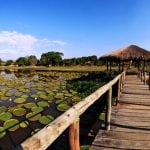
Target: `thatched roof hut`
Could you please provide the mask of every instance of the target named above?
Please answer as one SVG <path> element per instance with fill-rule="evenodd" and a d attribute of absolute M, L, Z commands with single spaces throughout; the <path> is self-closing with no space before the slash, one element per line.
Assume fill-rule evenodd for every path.
<path fill-rule="evenodd" d="M 138 63 L 138 71 L 140 66 L 140 61 L 143 61 L 144 63 L 143 68 L 145 68 L 145 61 L 150 61 L 150 51 L 144 49 L 135 45 L 129 45 L 129 46 L 121 48 L 115 51 L 112 51 L 111 53 L 104 55 L 100 57 L 101 60 L 105 60 L 107 63 L 107 71 L 108 69 L 109 64 L 110 66 L 110 71 L 111 69 L 111 62 L 113 61 L 117 61 L 119 66 L 119 71 L 120 69 L 121 65 L 122 67 L 122 71 L 124 68 L 124 62 L 126 61 L 130 61 L 130 62 L 135 61 Z M 129 67 L 131 64 L 129 63 Z"/>
<path fill-rule="evenodd" d="M 147 61 L 150 60 L 150 51 L 144 49 L 135 45 L 129 45 L 129 46 L 121 48 L 115 51 L 112 51 L 111 53 L 101 56 L 100 58 L 104 60 L 106 59 L 109 60 L 115 60 L 113 59 L 122 60 L 143 60 Z"/>

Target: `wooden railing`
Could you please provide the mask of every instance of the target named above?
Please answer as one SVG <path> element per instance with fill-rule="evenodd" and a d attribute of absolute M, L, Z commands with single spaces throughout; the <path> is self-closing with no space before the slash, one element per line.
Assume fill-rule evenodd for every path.
<path fill-rule="evenodd" d="M 123 87 L 123 82 L 125 78 L 126 72 L 124 71 L 113 79 L 113 80 L 103 86 L 87 97 L 72 107 L 53 121 L 31 137 L 26 140 L 18 147 L 19 149 L 30 150 L 44 150 L 50 146 L 68 127 L 69 129 L 69 135 L 70 149 L 73 150 L 78 150 L 80 149 L 79 136 L 79 128 L 80 116 L 94 103 L 104 94 L 107 93 L 107 118 L 105 126 L 107 130 L 110 130 L 111 109 L 112 103 L 112 91 L 113 91 L 112 87 L 114 84 L 118 84 L 118 88 L 117 95 L 116 104 L 120 94 L 121 90 Z"/>
<path fill-rule="evenodd" d="M 142 80 L 140 81 L 143 81 L 145 85 L 148 84 L 149 88 L 150 91 L 150 72 L 148 73 L 149 72 L 145 72 L 139 71 L 138 73 L 138 77 Z"/>

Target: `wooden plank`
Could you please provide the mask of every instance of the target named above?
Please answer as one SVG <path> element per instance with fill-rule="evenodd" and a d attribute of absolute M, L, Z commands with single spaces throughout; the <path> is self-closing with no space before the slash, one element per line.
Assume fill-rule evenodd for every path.
<path fill-rule="evenodd" d="M 117 139 L 105 138 L 101 137 L 103 138 L 99 138 L 94 141 L 93 145 L 96 146 L 102 146 L 112 148 L 127 149 L 132 149 L 130 150 L 136 149 L 134 150 L 138 149 L 139 150 L 139 149 L 143 150 L 148 149 L 150 148 L 150 142 L 148 141 L 137 141 L 125 140 Z"/>
<path fill-rule="evenodd" d="M 111 126 L 110 131 L 99 131 L 92 145 L 91 149 L 93 150 L 104 149 L 102 148 L 109 149 L 142 149 L 142 150 L 146 149 L 150 149 L 150 96 L 150 91 L 148 90 L 148 86 L 143 83 L 135 76 L 127 76 L 125 81 L 124 84 L 122 92 L 118 101 L 119 104 L 115 107 L 113 107 L 111 117 L 112 115 L 111 122 Z"/>
<path fill-rule="evenodd" d="M 133 113 L 129 112 L 131 113 L 123 112 L 118 112 L 120 111 L 116 112 L 112 111 L 112 115 L 115 116 L 120 116 L 125 117 L 126 115 L 126 117 L 130 116 L 135 117 L 142 117 L 142 116 L 146 117 L 150 117 L 150 113 L 147 114 L 143 113 L 138 114 L 140 113 Z"/>
<path fill-rule="evenodd" d="M 111 125 L 111 127 L 110 131 L 114 131 L 127 132 L 132 133 L 130 132 L 134 133 L 134 132 L 138 133 L 136 132 L 141 133 L 149 133 L 150 135 L 150 130 L 145 128 L 139 128 L 141 129 L 137 128 L 129 128 L 121 126 L 119 126 Z"/>
<path fill-rule="evenodd" d="M 134 133 L 130 132 L 114 131 L 108 131 L 110 132 L 103 130 L 101 132 L 100 130 L 97 136 L 97 138 L 102 138 L 100 137 L 106 138 L 111 137 L 109 138 L 116 139 L 127 140 L 142 141 L 149 141 L 150 137 L 150 134 L 149 133 L 145 133 L 135 132 Z"/>
<path fill-rule="evenodd" d="M 148 106 L 141 105 L 137 105 L 129 104 L 131 105 L 127 104 L 121 104 L 116 107 L 113 108 L 117 109 L 118 107 L 118 109 L 124 107 L 122 108 L 126 109 L 124 108 L 129 109 L 135 110 L 133 109 L 142 110 L 150 110 L 150 107 Z"/>
<path fill-rule="evenodd" d="M 141 128 L 145 128 L 150 130 L 150 121 L 139 121 L 131 122 L 130 120 L 126 120 L 113 119 L 111 120 L 111 124 L 114 124 L 112 125 L 116 124 L 115 125 L 128 127 L 131 128 L 129 127 L 134 128 L 138 128 L 136 127 Z"/>

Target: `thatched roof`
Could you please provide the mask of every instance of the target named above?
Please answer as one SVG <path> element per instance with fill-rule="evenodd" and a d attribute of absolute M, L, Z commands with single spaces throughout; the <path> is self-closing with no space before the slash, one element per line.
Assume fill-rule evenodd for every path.
<path fill-rule="evenodd" d="M 144 49 L 135 45 L 129 45 L 129 46 L 122 48 L 119 49 L 108 54 L 104 55 L 99 58 L 103 59 L 112 60 L 112 59 L 123 60 L 150 60 L 150 51 Z"/>

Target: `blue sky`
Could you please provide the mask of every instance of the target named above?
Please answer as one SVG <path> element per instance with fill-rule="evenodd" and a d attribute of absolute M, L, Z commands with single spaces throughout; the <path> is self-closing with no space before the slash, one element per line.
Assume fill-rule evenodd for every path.
<path fill-rule="evenodd" d="M 59 51 L 64 53 L 64 57 L 67 58 L 94 55 L 100 56 L 111 51 L 131 44 L 135 44 L 144 48 L 150 50 L 150 0 L 0 0 L 0 58 L 5 60 L 10 59 L 15 59 L 21 56 L 35 55 L 39 58 L 42 53 L 50 51 Z"/>

